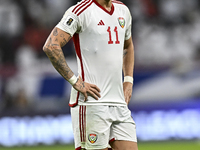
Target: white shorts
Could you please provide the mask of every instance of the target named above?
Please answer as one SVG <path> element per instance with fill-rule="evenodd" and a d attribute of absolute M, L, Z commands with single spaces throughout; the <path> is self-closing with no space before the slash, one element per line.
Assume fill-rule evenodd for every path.
<path fill-rule="evenodd" d="M 76 150 L 80 150 L 81 148 L 90 149 L 103 149 L 109 146 L 109 142 L 111 142 L 115 140 L 120 140 L 137 142 L 136 133 L 136 128 L 135 123 L 131 117 L 131 113 L 127 106 L 109 106 L 105 105 L 103 106 L 95 105 L 79 106 L 78 104 L 78 106 L 71 108 L 71 114 L 74 136 L 75 146 Z"/>

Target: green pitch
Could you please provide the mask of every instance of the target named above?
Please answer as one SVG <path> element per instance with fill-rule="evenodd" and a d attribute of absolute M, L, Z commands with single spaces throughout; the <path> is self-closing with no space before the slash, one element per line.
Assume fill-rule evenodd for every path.
<path fill-rule="evenodd" d="M 191 142 L 186 141 L 182 142 L 178 141 L 179 142 L 176 141 L 172 142 L 139 142 L 138 144 L 139 150 L 200 150 L 200 142 L 190 141 Z M 27 147 L 16 147 L 8 148 L 0 147 L 0 150 L 74 150 L 74 146 L 72 145 L 56 145 L 52 146 L 45 146 Z"/>

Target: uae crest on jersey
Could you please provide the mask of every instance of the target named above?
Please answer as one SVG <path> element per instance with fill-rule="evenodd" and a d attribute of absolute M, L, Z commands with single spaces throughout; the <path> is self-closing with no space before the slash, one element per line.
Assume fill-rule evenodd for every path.
<path fill-rule="evenodd" d="M 118 20 L 119 23 L 122 28 L 126 27 L 125 26 L 125 19 L 123 17 L 119 17 Z"/>
<path fill-rule="evenodd" d="M 89 139 L 90 143 L 94 144 L 97 140 L 98 136 L 95 134 L 89 134 L 88 137 L 88 141 Z"/>

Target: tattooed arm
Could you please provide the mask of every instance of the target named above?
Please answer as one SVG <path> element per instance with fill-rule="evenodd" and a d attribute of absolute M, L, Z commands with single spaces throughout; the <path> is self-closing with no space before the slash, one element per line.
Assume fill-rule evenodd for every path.
<path fill-rule="evenodd" d="M 71 36 L 67 33 L 55 27 L 49 36 L 43 48 L 43 50 L 49 58 L 54 67 L 63 77 L 65 79 L 68 81 L 74 74 L 67 64 L 63 53 L 62 48 L 71 38 Z M 88 95 L 89 95 L 98 100 L 98 97 L 100 97 L 100 93 L 99 95 L 100 89 L 95 85 L 91 84 L 81 81 L 83 80 L 79 77 L 78 81 L 72 86 L 78 91 L 81 92 L 84 96 L 86 102 Z"/>
<path fill-rule="evenodd" d="M 134 61 L 134 48 L 132 40 L 132 36 L 131 38 L 125 41 L 124 46 L 123 63 L 123 70 L 124 76 L 129 76 L 133 77 Z M 127 105 L 129 103 L 132 95 L 132 88 L 133 84 L 129 82 L 124 82 L 123 85 L 124 94 Z"/>
<path fill-rule="evenodd" d="M 71 70 L 68 66 L 65 60 L 65 58 L 63 52 L 61 48 L 62 47 L 70 40 L 71 36 L 64 33 L 59 32 L 59 29 L 55 28 L 54 29 L 48 38 L 43 48 L 44 51 L 49 58 L 55 69 L 67 80 L 68 80 L 73 76 L 73 72 Z M 66 39 L 67 37 L 67 41 Z"/>

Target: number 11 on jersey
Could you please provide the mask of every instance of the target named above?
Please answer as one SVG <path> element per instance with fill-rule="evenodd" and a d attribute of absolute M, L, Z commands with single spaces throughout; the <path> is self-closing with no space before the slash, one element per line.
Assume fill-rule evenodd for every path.
<path fill-rule="evenodd" d="M 107 31 L 109 34 L 109 39 L 108 44 L 113 44 L 111 32 L 111 27 L 109 25 Z M 118 38 L 118 31 L 116 26 L 114 30 L 114 31 L 116 34 L 116 39 L 115 44 L 120 44 L 120 42 Z"/>

